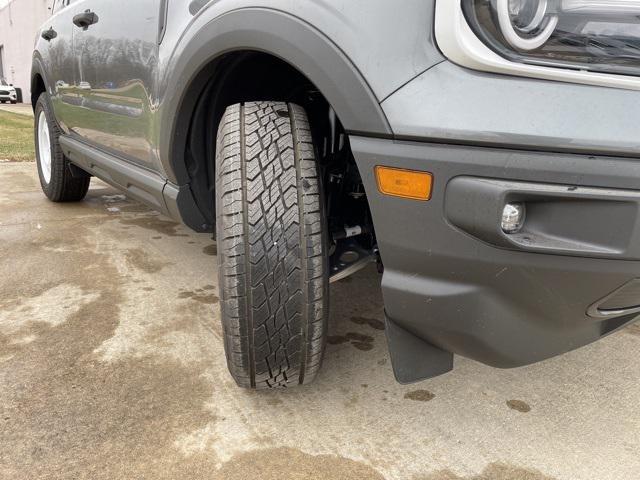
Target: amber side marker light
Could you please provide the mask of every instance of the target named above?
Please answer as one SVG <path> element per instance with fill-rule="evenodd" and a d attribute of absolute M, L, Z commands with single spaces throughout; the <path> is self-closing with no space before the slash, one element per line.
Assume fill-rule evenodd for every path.
<path fill-rule="evenodd" d="M 433 176 L 430 172 L 425 172 L 380 166 L 375 166 L 376 177 L 379 190 L 382 194 L 410 199 L 417 200 L 427 201 L 431 199 L 433 183 Z"/>

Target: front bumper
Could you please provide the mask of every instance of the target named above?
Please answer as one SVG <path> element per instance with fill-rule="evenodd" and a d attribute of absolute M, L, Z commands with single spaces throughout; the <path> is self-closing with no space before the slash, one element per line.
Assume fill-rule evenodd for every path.
<path fill-rule="evenodd" d="M 589 308 L 640 275 L 640 159 L 540 152 L 510 149 L 396 141 L 352 136 L 351 144 L 367 191 L 385 271 L 382 284 L 386 311 L 391 325 L 420 340 L 434 351 L 456 353 L 496 367 L 515 367 L 533 363 L 588 344 L 634 320 L 638 312 L 602 318 L 587 315 Z M 426 203 L 381 195 L 377 189 L 374 174 L 376 164 L 432 172 L 435 181 L 432 199 Z M 528 240 L 511 242 L 502 238 L 499 226 L 502 201 L 514 198 L 531 203 L 534 212 L 525 226 L 533 233 Z M 403 341 L 390 341 L 394 363 L 402 363 Z M 430 375 L 428 371 L 401 375 L 405 382 Z M 626 298 L 630 304 L 640 305 L 640 298 Z"/>
<path fill-rule="evenodd" d="M 13 93 L 9 93 L 11 94 L 1 95 L 0 96 L 0 101 L 4 101 L 5 102 L 9 101 L 13 102 L 17 101 L 17 94 Z"/>

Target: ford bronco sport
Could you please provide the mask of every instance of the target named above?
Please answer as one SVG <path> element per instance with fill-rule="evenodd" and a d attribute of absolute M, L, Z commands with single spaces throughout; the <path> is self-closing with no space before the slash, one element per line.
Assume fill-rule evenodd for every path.
<path fill-rule="evenodd" d="M 500 368 L 523 366 L 583 346 L 631 323 L 640 312 L 640 2 L 634 0 L 212 0 L 54 0 L 52 14 L 39 33 L 33 57 L 32 88 L 39 176 L 45 195 L 54 202 L 78 201 L 84 198 L 93 175 L 199 232 L 215 232 L 218 248 L 220 298 L 228 367 L 239 386 L 259 389 L 307 384 L 318 374 L 326 340 L 330 282 L 344 278 L 374 260 L 381 270 L 388 343 L 397 380 L 410 383 L 450 371 L 455 353 Z"/>

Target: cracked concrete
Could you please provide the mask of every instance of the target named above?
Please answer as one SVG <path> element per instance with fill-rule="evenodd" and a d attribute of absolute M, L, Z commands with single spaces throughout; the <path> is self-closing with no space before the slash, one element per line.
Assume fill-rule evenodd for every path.
<path fill-rule="evenodd" d="M 208 235 L 196 234 L 133 202 L 96 180 L 85 202 L 54 206 L 40 194 L 34 164 L 1 163 L 0 170 L 0 478 L 23 479 L 242 479 L 535 480 L 629 480 L 640 478 L 640 330 L 636 325 L 583 349 L 531 367 L 501 372 L 458 357 L 453 373 L 414 386 L 395 384 L 385 346 L 379 278 L 373 268 L 331 287 L 331 340 L 319 380 L 309 387 L 281 392 L 254 393 L 237 389 L 226 370 L 219 323 L 215 244 Z"/>

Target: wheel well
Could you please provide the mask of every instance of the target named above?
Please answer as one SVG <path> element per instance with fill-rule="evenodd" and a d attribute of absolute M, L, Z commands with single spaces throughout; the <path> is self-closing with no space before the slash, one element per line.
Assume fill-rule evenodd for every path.
<path fill-rule="evenodd" d="M 310 122 L 314 129 L 314 139 L 318 141 L 324 129 L 328 127 L 330 105 L 324 97 L 304 75 L 284 61 L 272 55 L 253 51 L 240 51 L 227 54 L 204 67 L 184 97 L 198 100 L 187 106 L 188 112 L 181 111 L 178 117 L 191 122 L 184 152 L 176 152 L 175 159 L 184 159 L 184 164 L 192 192 L 200 209 L 207 220 L 213 225 L 215 215 L 213 202 L 215 182 L 215 141 L 219 122 L 226 108 L 231 105 L 242 102 L 275 100 L 296 103 L 304 107 L 310 118 Z"/>
<path fill-rule="evenodd" d="M 40 74 L 35 74 L 31 82 L 31 103 L 34 109 L 37 101 L 41 94 L 46 91 L 44 80 Z"/>
<path fill-rule="evenodd" d="M 269 54 L 252 51 L 242 51 L 227 54 L 206 66 L 192 84 L 191 90 L 184 96 L 193 100 L 191 112 L 180 111 L 177 122 L 184 120 L 191 122 L 184 152 L 176 152 L 175 160 L 184 158 L 184 166 L 193 195 L 200 210 L 210 225 L 215 225 L 215 156 L 217 129 L 226 108 L 237 103 L 253 101 L 281 101 L 299 104 L 306 110 L 309 119 L 323 184 L 326 212 L 330 241 L 340 251 L 338 243 L 350 239 L 351 232 L 358 232 L 356 241 L 362 247 L 361 251 L 377 252 L 374 229 L 366 196 L 359 172 L 350 148 L 349 139 L 335 111 L 325 97 L 308 78 L 283 60 Z"/>

